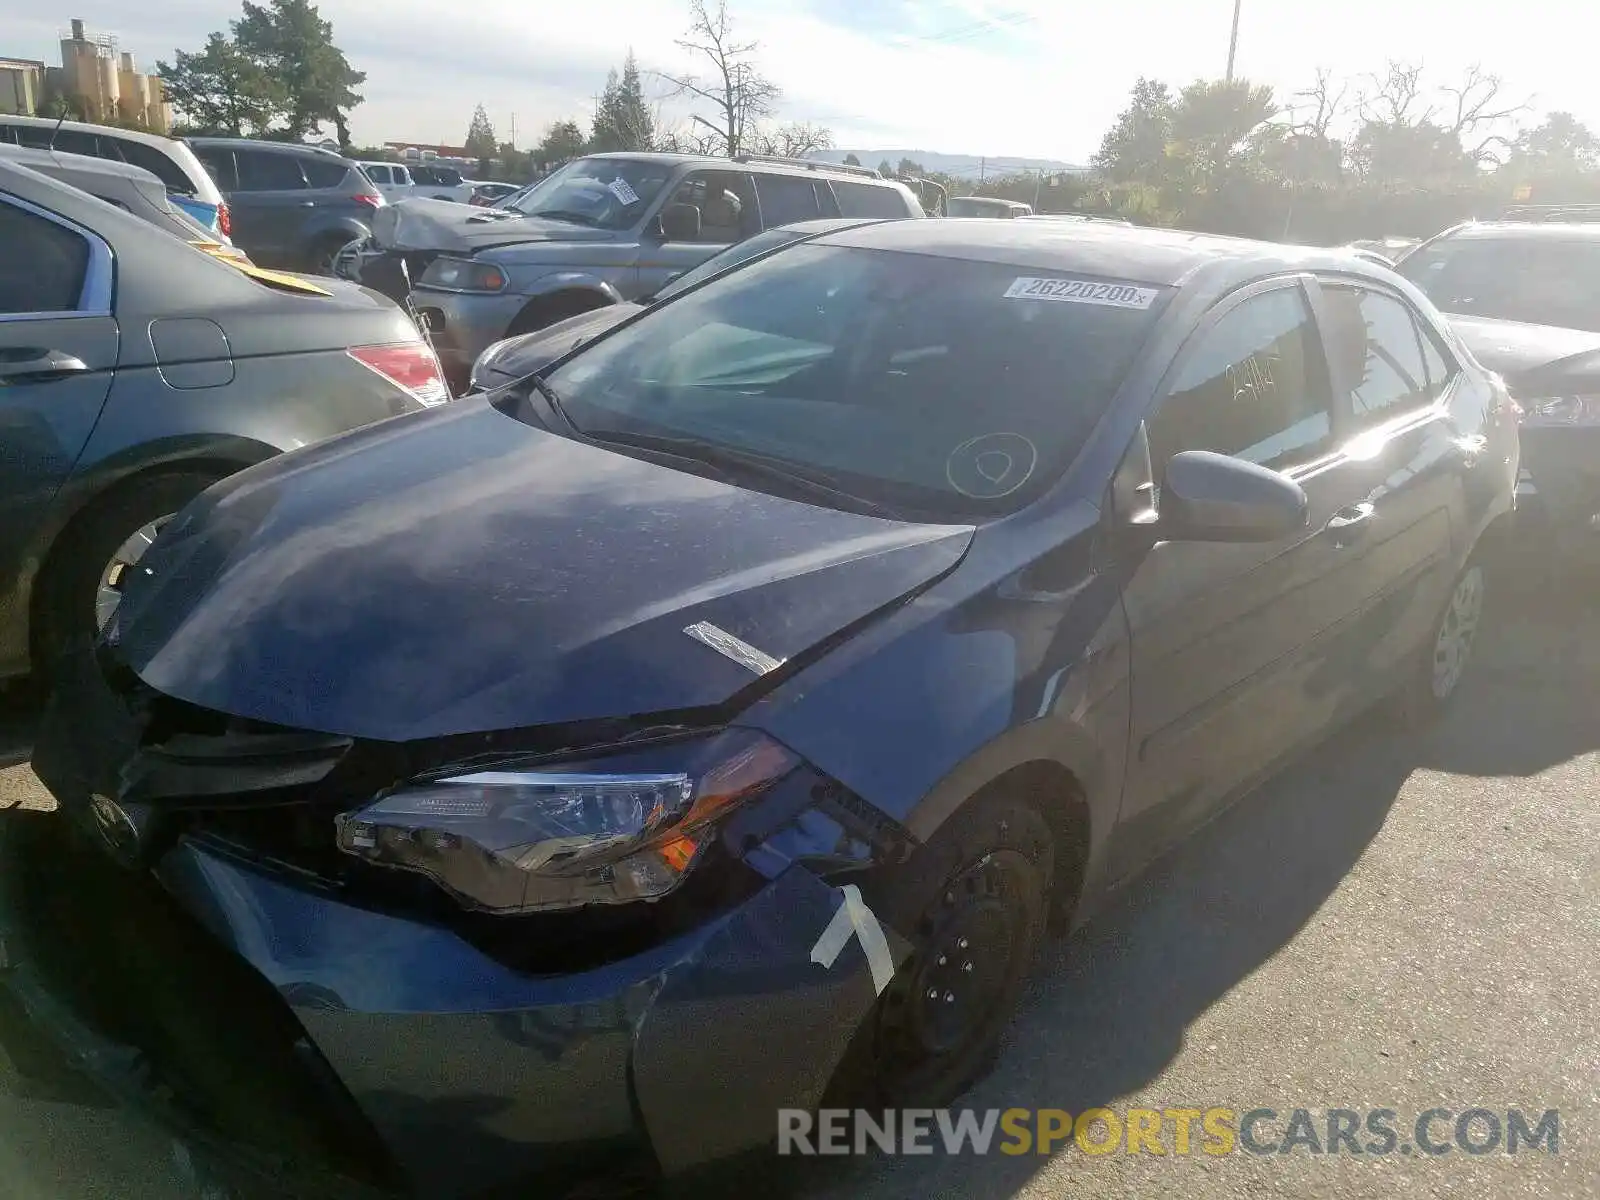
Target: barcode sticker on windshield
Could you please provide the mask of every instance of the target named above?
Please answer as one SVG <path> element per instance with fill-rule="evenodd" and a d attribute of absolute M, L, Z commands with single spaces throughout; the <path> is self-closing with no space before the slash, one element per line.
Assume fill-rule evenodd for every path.
<path fill-rule="evenodd" d="M 630 205 L 637 203 L 639 198 L 625 179 L 618 177 L 608 185 L 609 189 L 623 205 Z"/>
<path fill-rule="evenodd" d="M 1160 289 L 1122 284 L 1110 284 L 1093 281 L 1056 278 L 1018 277 L 1004 293 L 1004 298 L 1022 298 L 1102 305 L 1135 309 L 1149 309 L 1157 297 Z"/>

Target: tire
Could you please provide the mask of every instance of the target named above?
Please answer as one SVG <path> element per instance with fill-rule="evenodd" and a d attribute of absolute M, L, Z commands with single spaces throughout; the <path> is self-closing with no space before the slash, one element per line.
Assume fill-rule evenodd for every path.
<path fill-rule="evenodd" d="M 101 596 L 102 588 L 119 592 L 126 568 L 134 563 L 149 543 L 141 536 L 157 529 L 220 477 L 214 473 L 187 471 L 161 474 L 124 485 L 98 500 L 65 532 L 53 551 L 45 576 L 41 579 L 36 611 L 38 615 L 35 666 L 53 666 L 65 653 L 90 650 L 109 613 L 110 596 Z"/>
<path fill-rule="evenodd" d="M 340 254 L 354 240 L 343 234 L 325 235 L 314 242 L 308 256 L 308 273 L 330 276 L 335 276 L 335 265 Z"/>
<path fill-rule="evenodd" d="M 1475 552 L 1452 583 L 1449 596 L 1413 669 L 1398 696 L 1402 720 L 1409 728 L 1422 729 L 1438 722 L 1457 692 L 1468 665 L 1481 622 L 1489 575 L 1482 554 Z"/>
<path fill-rule="evenodd" d="M 881 920 L 912 940 L 913 950 L 854 1037 L 836 1074 L 829 1101 L 874 1107 L 945 1106 L 990 1070 L 1044 934 L 1054 866 L 1054 846 L 1049 826 L 1038 810 L 1026 801 L 998 794 L 978 797 L 953 816 L 908 863 L 869 889 L 869 903 Z"/>
<path fill-rule="evenodd" d="M 536 332 L 560 321 L 606 306 L 608 302 L 604 297 L 580 292 L 568 292 L 532 302 L 515 317 L 504 336 L 509 337 Z"/>

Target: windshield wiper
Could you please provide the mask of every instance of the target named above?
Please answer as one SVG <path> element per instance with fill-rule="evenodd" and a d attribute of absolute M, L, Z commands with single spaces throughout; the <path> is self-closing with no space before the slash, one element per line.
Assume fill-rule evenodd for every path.
<path fill-rule="evenodd" d="M 553 209 L 537 211 L 527 215 L 537 218 L 552 219 L 570 223 L 574 223 L 594 228 L 598 223 L 595 219 L 587 214 L 566 210 Z"/>
<path fill-rule="evenodd" d="M 573 431 L 580 431 L 578 427 L 568 414 L 558 392 L 537 371 L 527 376 L 524 381 L 531 384 L 555 415 Z"/>
<path fill-rule="evenodd" d="M 621 430 L 595 432 L 579 429 L 583 436 L 599 444 L 633 447 L 716 469 L 726 482 L 734 482 L 728 476 L 740 473 L 773 482 L 836 506 L 841 504 L 887 519 L 899 519 L 888 507 L 861 497 L 841 486 L 837 477 L 829 472 L 805 466 L 784 458 L 687 437 L 660 435 Z"/>

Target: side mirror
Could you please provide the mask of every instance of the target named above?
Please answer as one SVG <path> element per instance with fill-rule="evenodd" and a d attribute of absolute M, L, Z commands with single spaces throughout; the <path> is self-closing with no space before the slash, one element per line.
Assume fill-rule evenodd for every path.
<path fill-rule="evenodd" d="M 670 204 L 661 212 L 660 221 L 664 238 L 669 241 L 692 241 L 700 239 L 702 225 L 701 212 L 697 206 L 686 204 Z"/>
<path fill-rule="evenodd" d="M 1174 455 L 1168 464 L 1159 498 L 1159 536 L 1166 540 L 1226 542 L 1267 542 L 1286 537 L 1308 526 L 1309 506 L 1307 495 L 1299 485 L 1278 472 L 1235 458 L 1206 451 L 1185 451 Z"/>

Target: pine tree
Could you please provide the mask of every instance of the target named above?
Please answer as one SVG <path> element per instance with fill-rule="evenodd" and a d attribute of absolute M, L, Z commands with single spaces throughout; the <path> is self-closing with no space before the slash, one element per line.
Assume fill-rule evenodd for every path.
<path fill-rule="evenodd" d="M 476 106 L 464 144 L 469 154 L 483 162 L 495 156 L 498 145 L 498 141 L 484 106 L 480 103 Z"/>
<path fill-rule="evenodd" d="M 597 152 L 614 151 L 646 151 L 651 149 L 655 140 L 653 119 L 644 98 L 640 72 L 633 54 L 630 49 L 620 75 L 614 70 L 610 72 L 594 119 L 591 149 Z"/>

